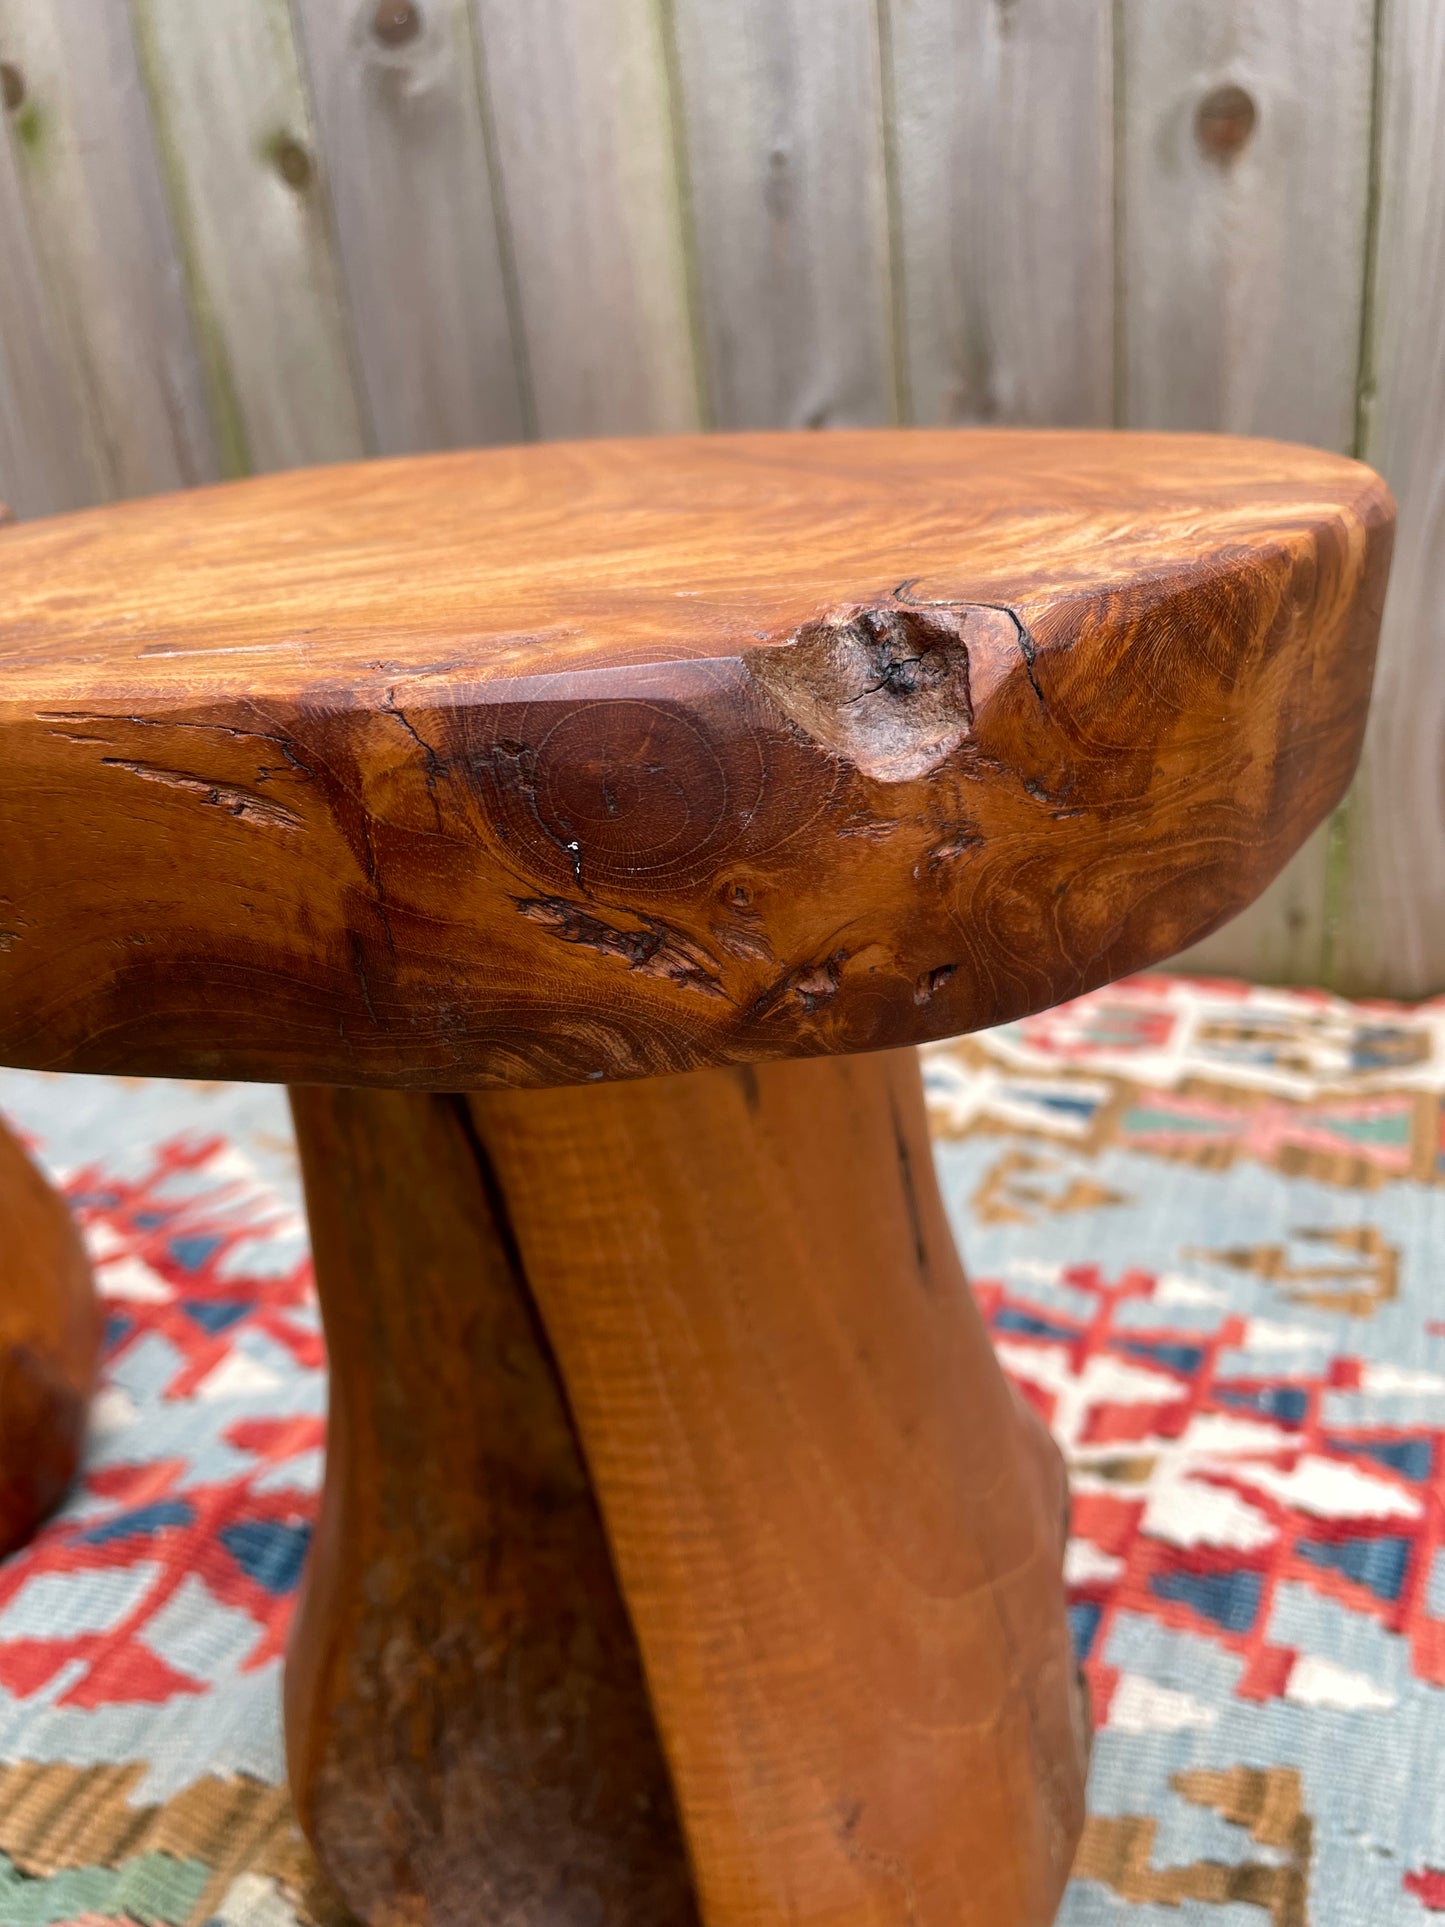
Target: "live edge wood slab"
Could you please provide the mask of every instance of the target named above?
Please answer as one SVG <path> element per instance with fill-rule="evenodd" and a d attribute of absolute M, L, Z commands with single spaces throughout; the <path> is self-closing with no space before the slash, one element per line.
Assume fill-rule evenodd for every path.
<path fill-rule="evenodd" d="M 1226 439 L 948 432 L 778 436 L 535 447 L 288 474 L 0 530 L 0 1058 L 44 1067 L 431 1087 L 562 1083 L 904 1044 L 1018 1016 L 1170 953 L 1245 904 L 1342 793 L 1358 749 L 1391 528 L 1388 493 L 1366 468 L 1314 451 Z"/>
<path fill-rule="evenodd" d="M 287 1679 L 288 1751 L 297 1811 L 348 1903 L 369 1922 L 607 1927 L 1043 1927 L 1055 1910 L 1081 1820 L 1086 1726 L 1062 1612 L 1063 1477 L 1048 1435 L 1007 1389 L 961 1275 L 933 1179 L 913 1042 L 1032 1011 L 1168 955 L 1247 903 L 1344 791 L 1359 751 L 1393 524 L 1385 486 L 1359 464 L 1296 447 L 1208 438 L 953 431 L 753 436 L 500 450 L 279 476 L 0 532 L 0 1060 L 46 1067 L 289 1081 L 333 1369 L 328 1477 Z"/>

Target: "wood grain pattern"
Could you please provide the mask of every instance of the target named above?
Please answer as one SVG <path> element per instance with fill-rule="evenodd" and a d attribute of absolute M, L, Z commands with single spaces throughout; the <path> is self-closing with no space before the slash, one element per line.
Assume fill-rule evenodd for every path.
<path fill-rule="evenodd" d="M 331 1369 L 327 1478 L 321 1516 L 287 1664 L 287 1735 L 291 1787 L 302 1824 L 342 1896 L 371 1927 L 534 1921 L 588 1923 L 590 1927 L 685 1927 L 695 1916 L 677 1821 L 632 1635 L 562 1392 L 464 1111 L 456 1100 L 400 1093 L 305 1089 L 291 1093 Z"/>
<path fill-rule="evenodd" d="M 488 106 L 517 281 L 517 297 L 535 428 L 544 437 L 660 432 L 693 428 L 699 421 L 698 373 L 691 339 L 680 196 L 664 41 L 654 0 L 471 0 L 478 26 Z"/>
<path fill-rule="evenodd" d="M 1375 0 L 1338 0 L 1324 34 L 1319 9 L 1306 0 L 1125 0 L 1122 17 L 1120 247 L 1121 420 L 1138 427 L 1223 430 L 1296 439 L 1353 452 L 1369 182 Z M 1273 981 L 1320 982 L 1326 959 L 1328 836 L 1322 828 L 1253 907 L 1182 961 L 1188 967 Z"/>
<path fill-rule="evenodd" d="M 102 1319 L 86 1252 L 65 1205 L 0 1119 L 0 1557 L 21 1546 L 64 1496 L 79 1462 L 99 1360 Z"/>
<path fill-rule="evenodd" d="M 43 1066 L 429 1085 L 578 1081 L 898 1044 L 1008 1019 L 1162 958 L 1247 902 L 1343 791 L 1358 753 L 1389 547 L 1392 506 L 1376 476 L 1343 459 L 1274 443 L 956 432 L 726 438 L 512 450 L 284 476 L 0 532 L 7 587 L 0 693 L 0 1059 Z"/>
<path fill-rule="evenodd" d="M 826 32 L 809 0 L 746 0 L 723 8 L 708 0 L 675 0 L 672 7 L 712 419 L 721 428 L 891 423 L 896 413 L 878 18 L 875 0 L 841 0 L 828 11 Z"/>
<path fill-rule="evenodd" d="M 198 327 L 226 473 L 343 459 L 364 453 L 364 441 L 330 235 L 325 187 L 310 124 L 287 0 L 209 0 L 202 10 L 190 0 L 132 0 L 137 36 Z"/>
<path fill-rule="evenodd" d="M 368 414 L 380 452 L 395 453 L 521 439 L 525 429 L 523 397 L 513 340 L 467 0 L 359 0 L 301 0 L 297 13 L 335 216 L 338 248 Z"/>
<path fill-rule="evenodd" d="M 85 410 L 99 464 L 101 497 L 150 493 L 214 478 L 220 473 L 197 354 L 126 8 L 63 0 L 38 7 L 25 0 L 5 0 L 0 7 L 0 43 L 22 77 L 29 134 L 15 145 L 36 247 L 54 307 L 58 344 L 77 403 Z"/>
<path fill-rule="evenodd" d="M 306 374 L 317 329 L 292 325 L 293 284 L 313 287 L 328 316 L 342 287 L 363 400 L 380 447 L 490 435 L 492 336 L 479 318 L 494 188 L 504 265 L 514 236 L 517 367 L 539 396 L 523 433 L 643 432 L 708 420 L 704 332 L 691 329 L 686 284 L 725 287 L 710 249 L 768 266 L 763 285 L 844 290 L 819 319 L 829 342 L 872 330 L 883 286 L 848 282 L 828 260 L 770 260 L 774 224 L 746 143 L 724 131 L 776 99 L 786 147 L 811 124 L 797 103 L 838 99 L 823 145 L 850 180 L 873 133 L 874 102 L 833 93 L 863 30 L 850 0 L 821 14 L 781 88 L 761 88 L 748 61 L 700 99 L 667 73 L 669 0 L 467 0 L 493 44 L 481 114 L 468 103 L 462 59 L 432 70 L 417 50 L 458 20 L 461 0 L 405 1 L 423 32 L 385 57 L 407 80 L 397 112 L 366 91 L 355 39 L 370 35 L 370 0 L 309 0 L 302 25 L 317 99 L 312 204 L 336 201 L 338 241 L 274 172 L 280 122 L 268 103 L 300 100 L 286 5 L 240 5 L 261 57 L 185 57 L 176 105 L 160 58 L 152 141 L 123 83 L 99 103 L 92 82 L 127 9 L 114 1 L 54 98 L 126 133 L 83 149 L 78 192 L 38 235 L 12 168 L 41 128 L 32 100 L 6 106 L 0 165 L 0 489 L 25 517 L 102 499 L 147 453 L 97 442 L 80 369 L 107 364 L 114 309 L 104 298 L 57 305 L 39 252 L 106 266 L 142 324 L 124 330 L 142 367 L 170 365 L 147 329 L 167 316 L 171 248 L 118 261 L 113 238 L 153 203 L 153 146 L 162 151 L 218 438 L 228 472 L 356 448 L 355 412 L 329 375 Z M 891 163 L 891 285 L 905 419 L 1105 421 L 1118 361 L 1120 420 L 1299 435 L 1386 461 L 1428 533 L 1437 488 L 1428 453 L 1439 429 L 1408 397 L 1430 392 L 1439 63 L 1430 0 L 1280 0 L 889 0 L 880 6 L 885 142 Z M 1434 797 L 1409 782 L 1443 687 L 1428 592 L 1397 628 L 1390 748 L 1369 757 L 1352 818 L 1335 820 L 1332 867 L 1321 834 L 1243 916 L 1186 961 L 1268 977 L 1333 977 L 1343 988 L 1401 994 L 1445 988 L 1445 912 L 1431 880 L 1445 870 L 1445 830 Z M 1376 377 L 1349 350 L 1376 299 L 1404 403 L 1375 446 L 1348 441 L 1351 414 L 1370 415 Z M 1372 28 L 1378 23 L 1379 274 L 1371 276 L 1364 241 Z M 714 127 L 726 150 L 704 236 L 687 212 L 687 156 Z M 777 315 L 738 338 L 760 393 L 800 329 Z M 60 36 L 87 5 L 7 0 L 24 33 Z M 874 256 L 876 231 L 838 216 L 828 230 L 848 263 Z M 834 392 L 788 361 L 781 403 Z M 1217 96 L 1241 86 L 1256 110 L 1242 141 Z M 194 39 L 225 45 L 232 0 L 217 0 Z M 687 0 L 711 37 L 729 37 L 728 9 Z M 0 27 L 7 104 L 25 63 Z M 185 0 L 163 0 L 188 33 L 203 11 Z M 497 119 L 490 182 L 476 136 Z M 322 321 L 323 357 L 339 367 L 334 319 Z M 1118 171 L 1107 122 L 1117 79 Z M 368 182 L 360 209 L 344 205 L 352 178 Z M 769 15 L 758 29 L 768 47 L 784 37 Z"/>
<path fill-rule="evenodd" d="M 1103 426 L 1112 422 L 1114 385 L 1113 38 L 1109 0 L 886 0 L 893 81 L 890 100 L 896 219 L 894 241 L 901 280 L 905 384 L 912 419 L 924 423 L 987 421 Z"/>
<path fill-rule="evenodd" d="M 1384 18 L 1380 227 L 1363 444 L 1401 495 L 1400 543 L 1382 639 L 1380 685 L 1359 784 L 1346 819 L 1331 966 L 1338 984 L 1351 992 L 1413 997 L 1445 988 L 1445 796 L 1441 782 L 1441 744 L 1445 739 L 1445 333 L 1437 324 L 1445 293 L 1445 16 L 1428 0 L 1392 0 Z"/>
<path fill-rule="evenodd" d="M 1042 1927 L 1053 1918 L 1081 1823 L 1085 1739 L 1060 1581 L 1064 1475 L 1054 1446 L 1005 1383 L 959 1269 L 933 1175 L 916 1055 L 907 1053 L 706 1073 L 582 1091 L 487 1093 L 470 1101 L 572 1402 L 640 1648 L 683 1819 L 703 1919 L 713 1927 Z"/>

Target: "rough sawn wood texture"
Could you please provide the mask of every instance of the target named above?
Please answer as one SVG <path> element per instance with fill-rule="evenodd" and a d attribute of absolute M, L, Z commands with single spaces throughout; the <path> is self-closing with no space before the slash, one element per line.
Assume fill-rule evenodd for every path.
<path fill-rule="evenodd" d="M 286 1669 L 288 1766 L 296 1813 L 349 1907 L 365 1922 L 424 1921 L 431 1927 L 553 1921 L 684 1927 L 697 1920 L 678 1823 L 629 1619 L 613 1574 L 596 1499 L 501 1204 L 460 1098 L 311 1086 L 291 1092 L 331 1371 L 326 1490 Z"/>
<path fill-rule="evenodd" d="M 934 1174 L 916 1052 L 729 1069 L 587 1089 L 476 1093 L 469 1105 L 503 1193 L 522 1262 L 567 1387 L 639 1645 L 708 1927 L 1045 1927 L 1057 1908 L 1082 1823 L 1087 1728 L 1063 1603 L 1064 1473 L 1056 1447 L 1004 1378 L 960 1268 Z"/>
<path fill-rule="evenodd" d="M 327 1487 L 287 1671 L 288 1759 L 298 1816 L 349 1905 L 374 1927 L 688 1927 L 1043 1927 L 1053 1916 L 1081 1827 L 1086 1728 L 1063 1605 L 1063 1466 L 1042 1425 L 1009 1390 L 964 1282 L 934 1178 L 916 1052 L 905 1051 L 574 1088 L 452 1096 L 311 1088 L 292 1092 L 333 1375 Z"/>
<path fill-rule="evenodd" d="M 1246 903 L 1343 792 L 1358 753 L 1392 527 L 1389 493 L 1367 468 L 1304 448 L 1221 438 L 918 430 L 558 445 L 412 459 L 283 475 L 5 529 L 0 544 L 0 1059 L 52 1068 L 432 1086 L 570 1082 L 899 1044 L 1006 1020 L 1166 956 Z"/>

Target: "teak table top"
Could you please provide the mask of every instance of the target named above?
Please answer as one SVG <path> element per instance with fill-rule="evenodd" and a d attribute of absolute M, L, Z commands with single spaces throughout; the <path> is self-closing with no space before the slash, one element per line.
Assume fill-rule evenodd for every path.
<path fill-rule="evenodd" d="M 904 1043 L 1008 1019 L 1164 957 L 1247 903 L 1345 789 L 1359 751 L 1392 526 L 1389 492 L 1360 464 L 1300 447 L 1210 437 L 965 430 L 771 434 L 500 449 L 289 473 L 0 531 L 0 1061 L 56 1068 L 423 1086 L 569 1082 Z"/>

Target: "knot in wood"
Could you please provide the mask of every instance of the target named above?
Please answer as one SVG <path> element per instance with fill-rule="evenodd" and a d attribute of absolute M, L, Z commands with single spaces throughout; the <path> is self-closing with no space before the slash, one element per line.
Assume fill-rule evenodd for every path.
<path fill-rule="evenodd" d="M 1246 89 L 1236 83 L 1226 83 L 1213 88 L 1200 103 L 1196 116 L 1196 136 L 1203 152 L 1212 159 L 1222 162 L 1233 160 L 1252 136 L 1257 120 L 1257 108 L 1253 98 Z"/>
<path fill-rule="evenodd" d="M 371 30 L 375 39 L 383 46 L 393 48 L 405 45 L 417 37 L 422 27 L 421 10 L 410 0 L 379 0 L 372 17 Z"/>
<path fill-rule="evenodd" d="M 305 146 L 292 135 L 280 135 L 271 145 L 271 155 L 278 172 L 287 185 L 298 192 L 305 190 L 311 182 L 313 171 L 312 159 Z"/>

